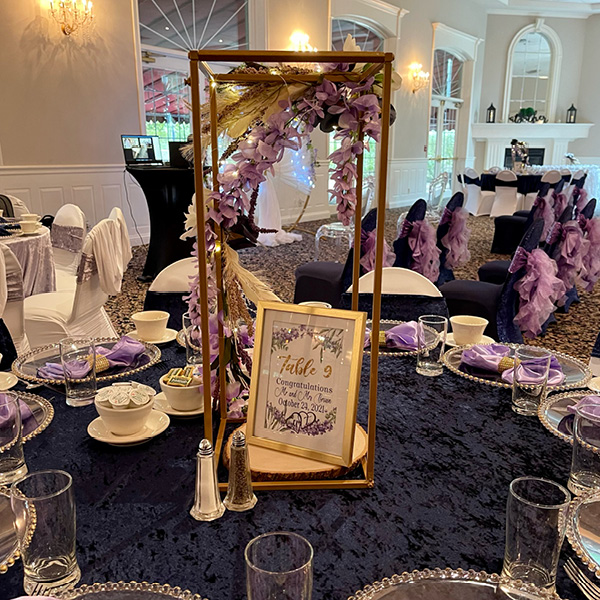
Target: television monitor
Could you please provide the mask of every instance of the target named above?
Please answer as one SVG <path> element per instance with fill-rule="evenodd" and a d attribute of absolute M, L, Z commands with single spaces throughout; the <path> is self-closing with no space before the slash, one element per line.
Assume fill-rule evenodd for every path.
<path fill-rule="evenodd" d="M 155 165 L 159 165 L 163 163 L 155 146 L 152 136 L 142 135 L 122 135 L 121 137 L 126 165 L 142 165 L 146 164 Z"/>

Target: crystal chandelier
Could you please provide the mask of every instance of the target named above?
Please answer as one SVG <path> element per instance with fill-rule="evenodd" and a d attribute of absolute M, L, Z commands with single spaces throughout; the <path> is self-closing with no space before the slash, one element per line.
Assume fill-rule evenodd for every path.
<path fill-rule="evenodd" d="M 68 36 L 78 30 L 91 25 L 93 21 L 92 2 L 88 0 L 60 0 L 57 2 L 54 0 L 50 0 L 50 13 L 54 19 L 60 26 L 62 33 Z"/>

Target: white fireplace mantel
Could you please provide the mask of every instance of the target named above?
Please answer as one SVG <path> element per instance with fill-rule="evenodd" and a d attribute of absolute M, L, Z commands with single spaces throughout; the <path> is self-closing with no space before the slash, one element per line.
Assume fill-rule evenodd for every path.
<path fill-rule="evenodd" d="M 474 142 L 485 142 L 484 168 L 495 166 L 503 167 L 504 163 L 505 149 L 510 148 L 511 139 L 516 139 L 527 142 L 530 147 L 541 148 L 545 149 L 544 163 L 557 165 L 566 163 L 564 156 L 568 151 L 568 143 L 577 139 L 587 138 L 593 123 L 485 123 L 474 123 L 471 130 Z"/>

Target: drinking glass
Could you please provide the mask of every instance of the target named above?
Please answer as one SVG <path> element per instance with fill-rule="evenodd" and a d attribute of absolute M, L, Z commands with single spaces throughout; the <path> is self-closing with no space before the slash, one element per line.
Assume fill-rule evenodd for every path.
<path fill-rule="evenodd" d="M 22 439 L 22 422 L 18 396 L 13 393 L 0 393 L 0 484 L 9 484 L 26 475 L 28 469 L 24 457 Z"/>
<path fill-rule="evenodd" d="M 185 312 L 182 317 L 185 341 L 186 353 L 186 365 L 202 366 L 201 335 L 201 331 L 200 326 L 194 324 L 188 312 Z"/>
<path fill-rule="evenodd" d="M 61 360 L 64 374 L 66 393 L 66 403 L 71 406 L 84 406 L 93 403 L 96 392 L 96 357 L 94 340 L 90 338 L 64 338 L 59 341 Z"/>
<path fill-rule="evenodd" d="M 523 346 L 516 349 L 515 354 L 512 399 L 512 408 L 516 413 L 529 416 L 536 416 L 539 405 L 545 398 L 551 356 L 550 352 L 544 349 L 530 346 Z"/>
<path fill-rule="evenodd" d="M 299 535 L 289 532 L 274 532 L 261 535 L 250 541 L 246 547 L 245 552 L 248 600 L 311 600 L 312 591 L 313 569 L 312 570 L 313 552 L 311 544 L 304 538 Z"/>
<path fill-rule="evenodd" d="M 442 358 L 444 353 L 445 347 L 448 324 L 447 318 L 439 315 L 424 315 L 419 317 L 418 322 L 418 351 L 416 372 L 422 375 L 431 376 L 437 376 L 443 374 L 443 367 Z"/>
<path fill-rule="evenodd" d="M 600 424 L 577 414 L 574 419 L 573 432 L 573 448 L 571 470 L 567 486 L 571 492 L 577 495 L 588 491 L 594 488 L 600 488 Z"/>
<path fill-rule="evenodd" d="M 81 576 L 75 553 L 76 531 L 76 514 L 72 486 L 72 478 L 67 472 L 56 470 L 46 470 L 32 473 L 20 480 L 13 483 L 11 487 L 11 503 L 20 540 L 20 548 L 24 569 L 24 590 L 30 595 L 35 587 L 37 595 L 53 595 L 76 584 Z"/>
<path fill-rule="evenodd" d="M 559 555 L 565 533 L 567 511 L 571 497 L 569 491 L 562 486 L 550 480 L 534 477 L 520 477 L 511 482 L 507 505 L 506 520 L 506 540 L 504 561 L 502 575 L 514 580 L 518 579 L 542 588 L 554 589 Z"/>

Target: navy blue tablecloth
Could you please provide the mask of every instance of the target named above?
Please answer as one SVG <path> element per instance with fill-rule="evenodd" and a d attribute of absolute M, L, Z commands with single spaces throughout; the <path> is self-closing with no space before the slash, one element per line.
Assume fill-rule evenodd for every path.
<path fill-rule="evenodd" d="M 291 530 L 307 537 L 315 548 L 313 599 L 343 599 L 370 582 L 408 570 L 448 566 L 500 572 L 503 558 L 505 506 L 509 482 L 520 475 L 544 476 L 566 484 L 571 456 L 570 446 L 547 432 L 536 417 L 518 416 L 510 410 L 510 391 L 476 384 L 447 371 L 436 379 L 416 375 L 414 357 L 381 357 L 374 490 L 257 491 L 258 503 L 250 513 L 227 513 L 213 523 L 198 523 L 188 515 L 194 497 L 195 451 L 203 435 L 203 420 L 173 420 L 166 432 L 144 445 L 127 448 L 111 447 L 89 438 L 85 428 L 97 416 L 94 407 L 68 408 L 61 395 L 46 389 L 39 393 L 52 399 L 57 413 L 47 430 L 24 446 L 29 469 L 63 468 L 73 475 L 77 505 L 77 551 L 83 583 L 129 580 L 167 583 L 189 589 L 213 600 L 240 600 L 245 598 L 244 546 L 256 535 L 273 530 Z M 135 378 L 158 389 L 158 378 L 172 366 L 184 365 L 184 350 L 174 343 L 163 349 L 163 361 Z M 22 593 L 22 568 L 19 562 L 0 578 L 0 598 L 11 598 Z M 358 421 L 366 423 L 368 360 L 365 356 Z M 582 598 L 560 569 L 557 589 L 564 598 Z M 570 551 L 566 541 L 561 563 Z"/>
<path fill-rule="evenodd" d="M 517 192 L 524 195 L 538 191 L 542 176 L 540 175 L 526 174 L 528 175 L 517 175 Z M 482 173 L 480 177 L 481 181 L 481 187 L 482 191 L 495 191 L 496 183 L 496 174 L 488 173 Z"/>

